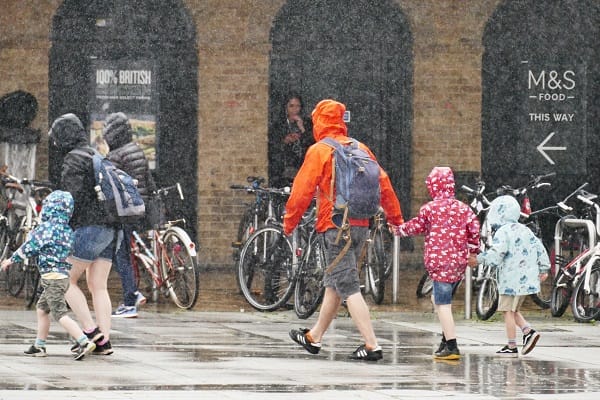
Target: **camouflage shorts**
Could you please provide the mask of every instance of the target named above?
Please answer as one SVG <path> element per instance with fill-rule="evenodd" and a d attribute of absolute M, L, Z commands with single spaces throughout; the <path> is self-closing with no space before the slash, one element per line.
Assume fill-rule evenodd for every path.
<path fill-rule="evenodd" d="M 62 279 L 41 279 L 41 285 L 44 290 L 37 303 L 37 308 L 47 313 L 51 313 L 53 318 L 58 321 L 64 316 L 68 314 L 68 310 L 65 298 L 65 294 L 69 286 L 69 278 L 66 277 Z"/>

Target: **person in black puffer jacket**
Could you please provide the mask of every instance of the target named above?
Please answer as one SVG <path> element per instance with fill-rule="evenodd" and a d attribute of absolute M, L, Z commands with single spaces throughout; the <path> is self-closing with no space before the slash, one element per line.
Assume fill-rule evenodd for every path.
<path fill-rule="evenodd" d="M 55 120 L 49 132 L 49 140 L 64 156 L 61 172 L 61 178 L 58 189 L 70 192 L 74 200 L 74 211 L 70 222 L 75 237 L 72 253 L 68 260 L 72 265 L 70 272 L 70 285 L 64 297 L 81 324 L 86 335 L 97 344 L 94 353 L 107 355 L 113 352 L 109 337 L 111 325 L 111 304 L 107 286 L 115 245 L 115 229 L 101 221 L 107 221 L 107 217 L 97 198 L 94 188 L 95 182 L 92 158 L 94 151 L 89 145 L 88 132 L 75 114 L 65 114 Z M 78 285 L 79 278 L 86 272 L 87 285 L 92 297 L 97 327 L 91 315 L 86 297 Z M 77 352 L 78 343 L 71 350 Z"/>
<path fill-rule="evenodd" d="M 151 196 L 156 189 L 145 154 L 138 144 L 132 141 L 132 132 L 129 120 L 123 112 L 109 114 L 105 121 L 103 131 L 103 136 L 110 149 L 107 157 L 116 167 L 121 169 L 137 180 L 137 187 L 146 205 L 150 203 Z M 121 278 L 124 301 L 113 313 L 113 317 L 137 318 L 137 308 L 146 302 L 145 298 L 139 291 L 135 283 L 135 278 L 131 262 L 129 245 L 133 230 L 139 230 L 140 227 L 125 225 L 119 235 L 123 238 L 113 257 L 113 262 Z"/>

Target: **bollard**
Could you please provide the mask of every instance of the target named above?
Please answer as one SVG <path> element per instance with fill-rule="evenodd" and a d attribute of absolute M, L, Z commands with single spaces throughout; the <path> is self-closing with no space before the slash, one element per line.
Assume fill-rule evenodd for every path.
<path fill-rule="evenodd" d="M 472 267 L 467 266 L 465 273 L 465 279 L 464 277 L 465 287 L 465 303 L 464 305 L 465 319 L 470 320 L 472 312 L 471 310 L 472 296 Z"/>
<path fill-rule="evenodd" d="M 392 296 L 392 303 L 397 305 L 398 295 L 398 282 L 399 268 L 400 246 L 400 237 L 395 235 L 394 234 L 393 241 L 392 264 L 392 277 L 393 281 Z"/>

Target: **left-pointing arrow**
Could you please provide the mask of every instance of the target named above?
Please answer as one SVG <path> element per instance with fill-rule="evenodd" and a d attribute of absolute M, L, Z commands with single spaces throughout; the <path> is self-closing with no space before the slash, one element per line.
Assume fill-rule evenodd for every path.
<path fill-rule="evenodd" d="M 546 153 L 545 151 L 553 150 L 562 151 L 566 150 L 568 148 L 564 147 L 554 147 L 550 146 L 545 148 L 545 144 L 555 135 L 555 132 L 551 132 L 536 148 L 541 153 L 543 157 L 545 157 L 550 164 L 554 165 L 555 163 Z"/>

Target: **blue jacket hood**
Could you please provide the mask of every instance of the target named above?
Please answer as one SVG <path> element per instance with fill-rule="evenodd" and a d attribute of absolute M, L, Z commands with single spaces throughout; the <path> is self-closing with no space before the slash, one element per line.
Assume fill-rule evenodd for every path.
<path fill-rule="evenodd" d="M 58 190 L 50 193 L 43 201 L 42 208 L 41 218 L 43 222 L 52 221 L 63 224 L 68 224 L 74 209 L 74 201 L 72 195 L 68 192 Z"/>
<path fill-rule="evenodd" d="M 511 196 L 506 195 L 498 197 L 491 202 L 487 217 L 488 221 L 493 229 L 511 223 L 517 223 L 520 216 L 520 208 L 519 204 L 515 198 Z"/>

